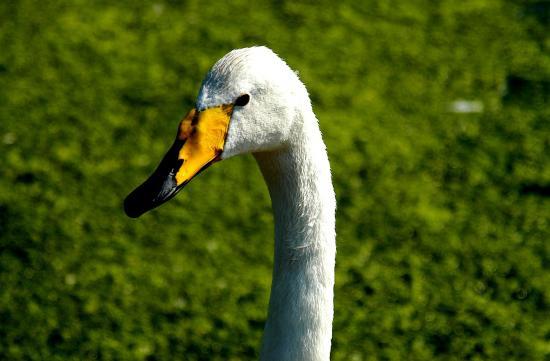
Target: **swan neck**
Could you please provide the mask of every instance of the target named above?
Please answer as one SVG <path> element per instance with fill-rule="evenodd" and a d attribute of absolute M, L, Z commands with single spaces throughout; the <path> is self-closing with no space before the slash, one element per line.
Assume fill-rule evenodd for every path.
<path fill-rule="evenodd" d="M 264 361 L 269 360 L 329 360 L 332 333 L 335 248 L 335 199 L 326 149 L 316 122 L 309 130 L 300 134 L 299 140 L 280 150 L 255 155 L 268 186 L 272 202 L 275 224 L 275 248 L 273 277 L 269 308 L 260 358 Z"/>

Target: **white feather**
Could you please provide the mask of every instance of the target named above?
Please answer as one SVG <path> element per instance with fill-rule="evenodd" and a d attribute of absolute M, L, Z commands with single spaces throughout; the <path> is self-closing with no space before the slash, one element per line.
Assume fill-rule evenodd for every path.
<path fill-rule="evenodd" d="M 240 95 L 250 94 L 249 104 L 234 109 L 222 158 L 253 152 L 270 191 L 275 221 L 275 252 L 272 288 L 260 359 L 283 361 L 314 361 L 329 360 L 332 333 L 335 250 L 335 199 L 326 149 L 305 86 L 283 60 L 265 46 L 232 50 L 214 65 L 203 82 L 197 101 L 197 109 L 201 110 L 213 106 L 234 102 Z"/>

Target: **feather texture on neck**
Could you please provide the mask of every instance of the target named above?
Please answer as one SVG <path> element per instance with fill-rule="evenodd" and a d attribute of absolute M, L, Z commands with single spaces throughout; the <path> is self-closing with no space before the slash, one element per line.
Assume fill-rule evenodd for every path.
<path fill-rule="evenodd" d="M 272 287 L 268 314 L 261 354 L 261 360 L 293 360 L 314 361 L 329 360 L 332 330 L 334 270 L 335 260 L 335 200 L 327 154 L 315 117 L 311 112 L 301 128 L 297 130 L 286 148 L 271 152 L 259 153 L 255 155 L 267 183 L 272 201 L 275 223 L 275 251 Z"/>

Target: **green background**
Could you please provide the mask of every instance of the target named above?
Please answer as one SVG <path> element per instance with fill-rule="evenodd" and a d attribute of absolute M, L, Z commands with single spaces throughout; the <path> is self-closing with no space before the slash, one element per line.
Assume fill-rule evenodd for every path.
<path fill-rule="evenodd" d="M 267 2 L 141 1 L 5 1 L 0 2 L 0 360 L 251 360 L 257 358 L 267 307 L 271 277 L 273 224 L 268 192 L 251 155 L 228 160 L 209 168 L 171 202 L 135 221 L 123 215 L 123 197 L 150 174 L 174 139 L 179 119 L 192 107 L 203 76 L 215 61 L 233 48 L 267 44 L 293 67 L 307 86 L 328 147 L 337 197 L 337 259 L 332 360 L 550 360 L 550 108 L 549 2 L 500 0 Z M 449 104 L 460 99 L 483 103 L 482 113 L 452 113 Z"/>

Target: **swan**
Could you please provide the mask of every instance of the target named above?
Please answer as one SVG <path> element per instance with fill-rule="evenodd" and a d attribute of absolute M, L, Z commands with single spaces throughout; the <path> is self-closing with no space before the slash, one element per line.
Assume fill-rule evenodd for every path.
<path fill-rule="evenodd" d="M 135 218 L 174 197 L 190 180 L 213 163 L 239 154 L 252 153 L 260 168 L 270 194 L 275 225 L 274 263 L 268 313 L 261 345 L 260 360 L 292 361 L 329 360 L 332 334 L 335 251 L 335 212 L 336 204 L 327 152 L 307 91 L 297 74 L 277 55 L 267 47 L 251 47 L 231 51 L 214 64 L 203 81 L 194 107 L 180 123 L 175 141 L 151 176 L 126 197 L 124 206 L 127 216 Z"/>

